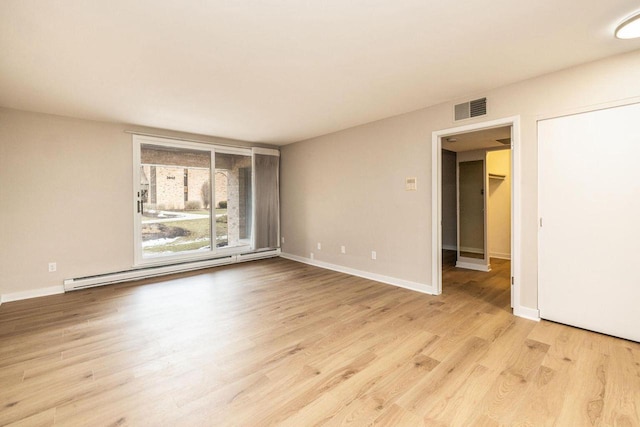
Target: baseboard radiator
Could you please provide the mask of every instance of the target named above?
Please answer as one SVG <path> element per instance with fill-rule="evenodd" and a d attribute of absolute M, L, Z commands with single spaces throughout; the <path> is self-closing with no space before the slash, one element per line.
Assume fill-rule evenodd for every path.
<path fill-rule="evenodd" d="M 212 267 L 280 256 L 280 248 L 261 251 L 225 256 L 206 260 L 177 263 L 169 265 L 145 267 L 117 272 L 82 277 L 64 280 L 64 286 L 65 292 L 99 286 L 137 280 Z"/>

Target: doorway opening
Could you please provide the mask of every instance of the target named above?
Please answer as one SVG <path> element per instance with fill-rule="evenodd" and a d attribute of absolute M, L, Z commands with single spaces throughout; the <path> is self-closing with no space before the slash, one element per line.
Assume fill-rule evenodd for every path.
<path fill-rule="evenodd" d="M 433 236 L 432 279 L 437 292 L 441 294 L 443 286 L 459 286 L 463 291 L 465 282 L 482 289 L 469 290 L 473 292 L 487 292 L 495 296 L 496 304 L 513 307 L 514 314 L 519 315 L 519 285 L 518 281 L 520 264 L 518 247 L 520 230 L 519 217 L 520 208 L 519 147 L 519 119 L 515 117 L 434 132 L 432 141 L 433 193 L 433 209 L 432 224 Z"/>
<path fill-rule="evenodd" d="M 511 308 L 510 294 L 511 222 L 511 125 L 444 137 L 442 144 L 442 254 L 443 286 L 460 286 L 460 291 L 488 295 L 494 305 L 507 309 Z"/>

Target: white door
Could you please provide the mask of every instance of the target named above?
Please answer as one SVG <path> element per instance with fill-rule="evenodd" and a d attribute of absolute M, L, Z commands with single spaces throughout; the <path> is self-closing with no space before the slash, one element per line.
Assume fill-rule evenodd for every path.
<path fill-rule="evenodd" d="M 539 309 L 542 318 L 640 342 L 640 103 L 541 121 L 538 125 L 539 173 L 539 209 L 541 220 L 539 232 Z"/>

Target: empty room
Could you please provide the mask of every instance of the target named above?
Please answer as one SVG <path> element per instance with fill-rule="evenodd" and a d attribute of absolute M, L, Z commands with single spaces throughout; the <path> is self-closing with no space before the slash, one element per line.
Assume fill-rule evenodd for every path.
<path fill-rule="evenodd" d="M 371 1 L 3 0 L 0 4 L 0 426 L 640 426 L 640 225 L 640 4 L 631 0 L 440 2 L 429 0 Z"/>

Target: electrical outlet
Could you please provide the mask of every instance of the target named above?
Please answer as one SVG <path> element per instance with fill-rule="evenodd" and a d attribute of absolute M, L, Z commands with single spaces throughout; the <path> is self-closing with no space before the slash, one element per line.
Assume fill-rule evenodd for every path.
<path fill-rule="evenodd" d="M 283 237 L 281 237 L 281 243 L 285 244 L 283 243 L 285 243 L 285 238 Z"/>
<path fill-rule="evenodd" d="M 50 262 L 48 265 L 48 271 L 51 272 L 56 272 L 57 268 L 57 263 L 55 262 Z"/>
<path fill-rule="evenodd" d="M 341 247 L 341 252 L 342 254 L 346 254 L 346 249 L 344 245 L 342 246 Z"/>
<path fill-rule="evenodd" d="M 314 258 L 314 254 L 312 251 L 310 254 L 310 259 L 313 260 Z"/>
<path fill-rule="evenodd" d="M 372 251 L 371 254 L 371 258 L 372 260 L 376 260 L 377 259 L 377 255 L 376 251 Z"/>
<path fill-rule="evenodd" d="M 319 241 L 317 244 L 317 249 L 320 250 L 321 250 L 321 244 Z"/>

